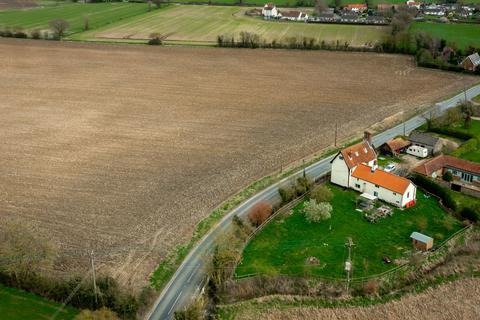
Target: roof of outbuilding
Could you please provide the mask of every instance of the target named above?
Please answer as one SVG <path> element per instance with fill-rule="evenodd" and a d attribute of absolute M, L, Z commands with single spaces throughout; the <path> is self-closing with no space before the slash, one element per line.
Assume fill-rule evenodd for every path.
<path fill-rule="evenodd" d="M 410 145 L 411 143 L 401 138 L 396 138 L 386 142 L 386 144 L 391 150 L 396 151 L 406 147 Z"/>
<path fill-rule="evenodd" d="M 445 167 L 448 167 L 480 175 L 480 164 L 450 156 L 446 155 L 441 155 L 432 159 L 421 164 L 413 169 L 414 172 L 429 176 L 431 176 L 433 172 L 435 172 Z"/>
<path fill-rule="evenodd" d="M 439 138 L 427 133 L 417 132 L 412 132 L 409 137 L 409 141 L 413 142 L 411 143 L 416 143 L 425 145 L 433 147 L 438 143 L 439 139 Z"/>
<path fill-rule="evenodd" d="M 468 58 L 472 63 L 472 64 L 476 66 L 480 65 L 480 55 L 477 53 L 475 53 L 468 56 Z"/>
<path fill-rule="evenodd" d="M 346 163 L 348 168 L 352 168 L 362 163 L 367 163 L 371 161 L 376 159 L 376 153 L 372 146 L 366 141 L 364 141 L 346 148 L 340 151 L 340 153 L 343 157 Z"/>
<path fill-rule="evenodd" d="M 364 164 L 360 164 L 353 172 L 352 176 L 361 180 L 369 182 L 384 188 L 400 194 L 404 194 L 407 189 L 412 182 L 409 180 L 391 173 L 386 172 L 380 169 L 372 170 L 372 168 Z"/>
<path fill-rule="evenodd" d="M 410 238 L 414 239 L 421 242 L 426 243 L 432 241 L 434 239 L 426 235 L 422 234 L 418 232 L 412 232 L 410 236 Z"/>

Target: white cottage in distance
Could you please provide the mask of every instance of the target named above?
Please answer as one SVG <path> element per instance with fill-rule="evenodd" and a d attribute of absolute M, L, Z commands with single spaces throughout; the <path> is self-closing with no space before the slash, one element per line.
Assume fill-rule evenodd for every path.
<path fill-rule="evenodd" d="M 279 12 L 275 5 L 272 3 L 268 3 L 266 4 L 265 4 L 262 10 L 262 14 L 265 20 L 266 19 L 273 19 L 279 17 Z"/>
<path fill-rule="evenodd" d="M 378 169 L 376 152 L 371 142 L 371 134 L 365 131 L 364 141 L 344 149 L 337 154 L 332 161 L 331 182 L 340 186 L 353 189 L 362 193 L 366 193 L 379 199 L 399 207 L 409 207 L 415 204 L 416 194 L 416 187 L 410 180 L 382 170 Z"/>

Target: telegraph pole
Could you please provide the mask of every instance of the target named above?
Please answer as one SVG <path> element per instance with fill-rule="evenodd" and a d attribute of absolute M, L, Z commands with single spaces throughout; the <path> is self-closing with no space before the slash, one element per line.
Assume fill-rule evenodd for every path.
<path fill-rule="evenodd" d="M 464 85 L 464 94 L 465 104 L 466 104 L 468 100 L 467 99 L 466 85 Z"/>
<path fill-rule="evenodd" d="M 336 148 L 337 144 L 337 133 L 338 125 L 336 121 L 335 123 L 335 138 L 334 145 Z"/>
<path fill-rule="evenodd" d="M 93 284 L 95 300 L 95 304 L 98 305 L 97 294 L 96 281 L 96 277 L 94 261 L 94 251 L 92 250 L 90 255 L 92 271 L 93 279 Z"/>
<path fill-rule="evenodd" d="M 348 250 L 348 257 L 345 263 L 345 270 L 347 274 L 347 282 L 346 284 L 347 296 L 349 291 L 349 286 L 351 279 L 352 266 L 351 255 L 353 246 L 355 245 L 351 237 L 348 237 L 348 241 L 344 244 L 347 246 Z"/>

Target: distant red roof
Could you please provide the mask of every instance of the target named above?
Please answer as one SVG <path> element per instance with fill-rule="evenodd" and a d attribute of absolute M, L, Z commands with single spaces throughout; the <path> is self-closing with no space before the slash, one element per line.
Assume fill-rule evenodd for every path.
<path fill-rule="evenodd" d="M 301 12 L 297 11 L 289 11 L 287 12 L 283 12 L 281 13 L 283 17 L 299 18 L 297 17 L 299 17 Z"/>
<path fill-rule="evenodd" d="M 368 8 L 366 4 L 348 4 L 347 7 L 347 9 L 366 9 Z"/>
<path fill-rule="evenodd" d="M 368 142 L 364 141 L 362 142 L 346 148 L 340 151 L 340 152 L 344 159 L 347 165 L 350 169 L 362 163 L 367 163 L 371 161 L 376 159 L 377 156 L 375 151 L 371 145 Z"/>
<path fill-rule="evenodd" d="M 364 164 L 360 164 L 353 172 L 352 177 L 354 177 L 371 183 L 392 191 L 400 194 L 404 194 L 407 189 L 412 182 L 409 180 L 391 173 L 389 173 L 379 169 L 372 171 L 372 168 Z"/>
<path fill-rule="evenodd" d="M 272 3 L 268 3 L 264 5 L 264 9 L 269 10 L 273 10 L 271 9 L 275 8 L 275 5 Z"/>
<path fill-rule="evenodd" d="M 450 156 L 446 155 L 440 155 L 430 160 L 425 162 L 418 166 L 413 169 L 414 172 L 427 176 L 431 176 L 433 172 L 435 172 L 445 167 L 448 167 L 476 174 L 480 174 L 480 164 Z"/>

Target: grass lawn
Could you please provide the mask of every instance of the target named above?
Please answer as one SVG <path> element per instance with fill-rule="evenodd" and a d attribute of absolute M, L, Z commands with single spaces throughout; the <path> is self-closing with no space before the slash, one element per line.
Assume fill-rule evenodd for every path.
<path fill-rule="evenodd" d="M 480 25 L 476 24 L 453 24 L 449 23 L 447 24 L 428 22 L 416 22 L 411 25 L 411 30 L 418 31 L 425 31 L 438 38 L 447 40 L 447 42 L 453 42 L 457 44 L 459 48 L 465 48 L 469 45 L 472 45 L 476 47 L 480 47 Z"/>
<path fill-rule="evenodd" d="M 470 129 L 464 129 L 463 124 L 458 124 L 452 127 L 460 131 L 472 134 L 477 137 L 466 142 L 451 154 L 455 156 L 463 159 L 480 163 L 480 120 L 473 120 Z"/>
<path fill-rule="evenodd" d="M 61 305 L 61 304 L 47 300 L 41 297 L 16 289 L 0 285 L 0 319 L 19 320 L 30 320 L 51 319 L 52 317 Z M 63 319 L 65 320 L 74 318 L 78 312 L 77 310 L 66 306 L 61 313 L 59 313 L 55 319 Z"/>
<path fill-rule="evenodd" d="M 368 42 L 377 42 L 388 31 L 389 27 L 377 26 L 318 24 L 308 24 L 301 22 L 266 21 L 260 18 L 248 17 L 244 13 L 247 8 L 243 7 L 221 6 L 205 6 L 171 5 L 164 9 L 123 20 L 99 29 L 75 35 L 71 39 L 85 40 L 98 39 L 147 39 L 151 33 L 158 32 L 167 36 L 167 40 L 174 41 L 210 42 L 215 43 L 218 35 L 227 34 L 238 34 L 242 31 L 253 32 L 268 40 L 284 40 L 290 37 L 298 37 L 302 36 L 311 37 L 329 42 L 338 40 L 342 42 L 347 41 L 352 45 L 362 45 Z"/>
<path fill-rule="evenodd" d="M 395 267 L 394 263 L 386 265 L 381 258 L 386 255 L 392 260 L 408 256 L 412 248 L 409 236 L 415 230 L 434 237 L 434 244 L 438 244 L 461 228 L 461 223 L 443 210 L 433 198 L 425 198 L 421 191 L 417 191 L 417 205 L 402 211 L 395 208 L 393 216 L 381 220 L 374 224 L 367 222 L 362 213 L 355 211 L 355 203 L 358 193 L 351 190 L 344 191 L 338 187 L 329 185 L 334 195 L 331 202 L 333 210 L 331 219 L 316 224 L 307 222 L 301 212 L 303 203 L 299 204 L 291 216 L 278 217 L 265 227 L 245 248 L 242 262 L 236 270 L 238 276 L 256 273 L 274 275 L 278 274 L 320 276 L 335 278 L 344 277 L 343 267 L 347 254 L 345 243 L 348 237 L 352 237 L 355 244 L 353 251 L 353 277 L 360 277 L 380 273 Z M 320 260 L 320 264 L 315 266 L 307 266 L 304 261 L 313 256 Z"/>
<path fill-rule="evenodd" d="M 3 29 L 7 28 L 16 29 L 16 28 L 28 30 L 39 29 L 43 30 L 49 28 L 48 24 L 50 20 L 57 19 L 63 19 L 68 21 L 70 25 L 67 31 L 67 34 L 79 32 L 83 31 L 84 16 L 88 16 L 90 29 L 94 29 L 123 19 L 142 14 L 147 12 L 147 4 L 133 3 L 88 3 L 86 4 L 74 3 L 61 4 L 63 5 L 43 7 L 24 10 L 11 10 L 0 12 L 0 28 Z"/>
<path fill-rule="evenodd" d="M 394 157 L 385 155 L 380 155 L 377 159 L 378 164 L 379 166 L 384 168 L 386 166 L 391 163 L 402 163 L 403 161 L 402 159 L 398 157 Z"/>

